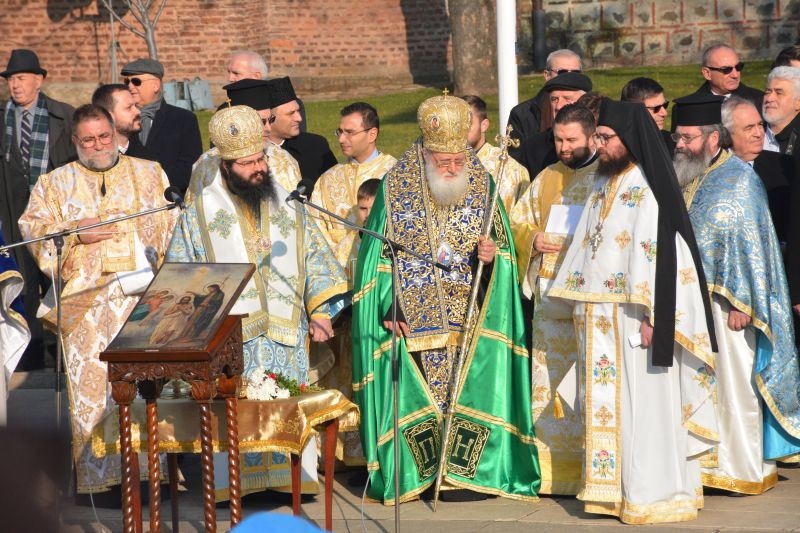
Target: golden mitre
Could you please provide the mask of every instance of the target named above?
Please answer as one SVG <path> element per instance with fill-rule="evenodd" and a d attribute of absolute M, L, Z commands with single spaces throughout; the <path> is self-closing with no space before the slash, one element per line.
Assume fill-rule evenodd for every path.
<path fill-rule="evenodd" d="M 460 98 L 448 96 L 446 90 L 443 95 L 429 98 L 420 105 L 417 116 L 419 126 L 422 132 L 423 140 L 423 146 L 428 150 L 434 152 L 456 153 L 464 151 L 468 148 L 468 134 L 471 122 L 471 110 L 469 105 Z"/>
<path fill-rule="evenodd" d="M 219 151 L 221 158 L 229 161 L 249 156 L 264 150 L 264 143 L 262 135 L 263 127 L 261 118 L 255 110 L 247 106 L 241 105 L 224 108 L 214 114 L 209 123 L 210 140 Z"/>

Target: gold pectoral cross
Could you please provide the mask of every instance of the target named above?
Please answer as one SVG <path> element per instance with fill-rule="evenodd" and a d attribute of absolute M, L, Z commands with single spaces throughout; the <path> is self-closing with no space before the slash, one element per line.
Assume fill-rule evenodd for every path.
<path fill-rule="evenodd" d="M 595 259 L 597 251 L 599 247 L 603 240 L 602 231 L 603 225 L 601 219 L 596 225 L 593 233 L 589 237 L 588 241 L 592 250 L 592 259 Z"/>

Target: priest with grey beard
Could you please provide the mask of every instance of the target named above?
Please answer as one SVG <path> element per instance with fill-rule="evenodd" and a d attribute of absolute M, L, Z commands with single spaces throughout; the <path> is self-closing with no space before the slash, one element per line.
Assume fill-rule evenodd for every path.
<path fill-rule="evenodd" d="M 716 408 L 720 441 L 711 460 L 703 462 L 702 481 L 705 486 L 742 494 L 760 494 L 773 487 L 779 480 L 775 461 L 800 453 L 800 406 L 797 395 L 800 377 L 788 291 L 780 247 L 772 221 L 763 183 L 751 166 L 723 148 L 728 133 L 721 123 L 721 97 L 695 94 L 677 100 L 673 115 L 674 139 L 677 143 L 674 160 L 695 234 L 712 303 L 714 326 L 719 350 L 715 358 Z"/>
<path fill-rule="evenodd" d="M 495 183 L 467 141 L 473 112 L 465 101 L 445 94 L 427 99 L 418 107 L 417 120 L 422 133 L 384 177 L 365 227 L 432 261 L 445 265 L 444 271 L 401 250 L 392 255 L 380 240 L 365 234 L 360 248 L 353 290 L 353 390 L 362 415 L 360 431 L 369 471 L 368 495 L 388 505 L 417 498 L 435 483 L 441 467 L 443 500 L 476 500 L 490 494 L 535 502 L 540 479 L 531 414 L 531 367 L 527 349 L 513 242 L 504 208 L 488 211 Z M 392 330 L 397 336 L 400 434 L 395 438 L 391 424 L 393 408 L 386 393 L 392 386 Z M 448 411 L 453 417 L 450 446 L 441 466 L 442 422 Z M 473 314 L 474 327 L 465 327 L 471 291 L 475 285 L 482 290 Z M 400 473 L 393 466 L 393 448 L 401 449 Z M 475 280 L 479 261 L 484 264 L 481 277 Z M 481 234 L 486 221 L 491 230 L 487 237 Z M 398 476 L 399 494 L 395 494 L 394 477 Z"/>

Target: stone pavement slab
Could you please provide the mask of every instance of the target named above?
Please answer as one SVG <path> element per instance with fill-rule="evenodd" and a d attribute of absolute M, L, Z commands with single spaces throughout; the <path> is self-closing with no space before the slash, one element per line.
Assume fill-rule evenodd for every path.
<path fill-rule="evenodd" d="M 701 533 L 724 532 L 800 532 L 800 469 L 781 468 L 778 486 L 762 495 L 738 497 L 717 493 L 706 495 L 704 508 L 696 521 L 658 525 L 634 526 L 621 524 L 616 518 L 585 514 L 582 510 L 582 503 L 573 498 L 557 497 L 542 497 L 536 504 L 495 498 L 479 502 L 458 503 L 440 502 L 434 514 L 429 502 L 417 501 L 400 505 L 401 531 L 430 533 L 511 532 L 554 533 L 581 531 L 596 533 L 614 533 L 637 530 L 653 533 L 688 531 Z M 362 487 L 349 487 L 346 483 L 349 472 L 337 474 L 334 490 L 333 529 L 338 532 L 394 532 L 394 509 L 375 503 L 361 501 Z M 52 390 L 29 388 L 12 389 L 9 401 L 9 428 L 54 428 L 54 395 Z M 122 530 L 121 510 L 97 509 L 97 519 L 91 508 L 74 506 L 72 498 L 63 497 L 60 511 L 64 533 L 117 532 Z M 203 532 L 203 513 L 200 492 L 199 455 L 186 455 L 182 467 L 189 491 L 180 493 L 180 533 Z M 265 510 L 291 514 L 291 504 L 289 495 L 268 492 L 244 496 L 243 503 L 245 516 Z M 324 507 L 321 497 L 303 499 L 303 516 L 320 525 L 324 525 Z M 218 531 L 230 529 L 228 507 L 223 504 L 217 507 Z M 162 502 L 163 532 L 172 532 L 169 500 Z M 144 526 L 147 531 L 148 510 L 144 508 Z"/>

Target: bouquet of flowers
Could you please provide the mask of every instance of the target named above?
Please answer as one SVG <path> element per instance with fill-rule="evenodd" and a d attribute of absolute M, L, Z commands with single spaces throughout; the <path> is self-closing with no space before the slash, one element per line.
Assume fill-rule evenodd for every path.
<path fill-rule="evenodd" d="M 261 400 L 267 400 L 282 399 L 300 395 L 307 392 L 315 392 L 323 389 L 315 386 L 310 386 L 304 383 L 300 384 L 295 380 L 273 372 L 265 371 L 260 377 L 256 374 L 248 379 L 245 388 L 245 395 L 248 399 Z"/>

